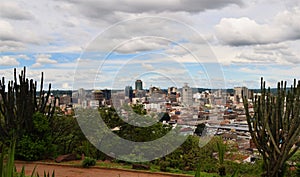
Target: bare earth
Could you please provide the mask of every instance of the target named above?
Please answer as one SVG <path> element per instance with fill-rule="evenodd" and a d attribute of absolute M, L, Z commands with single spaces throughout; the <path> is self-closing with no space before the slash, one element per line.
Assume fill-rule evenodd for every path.
<path fill-rule="evenodd" d="M 20 171 L 23 165 L 24 166 L 25 166 L 26 175 L 31 175 L 32 171 L 36 165 L 36 170 L 40 175 L 40 176 L 44 174 L 44 171 L 52 173 L 53 169 L 55 172 L 55 177 L 187 177 L 186 175 L 166 174 L 150 173 L 139 171 L 121 170 L 117 169 L 97 168 L 81 168 L 63 165 L 41 164 L 19 162 L 18 162 L 17 161 L 16 166 L 17 170 Z"/>

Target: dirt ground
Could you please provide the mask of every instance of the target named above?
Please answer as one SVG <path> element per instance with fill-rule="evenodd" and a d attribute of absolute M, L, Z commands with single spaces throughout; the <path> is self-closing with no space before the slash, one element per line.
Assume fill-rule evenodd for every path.
<path fill-rule="evenodd" d="M 40 175 L 40 176 L 44 174 L 44 171 L 52 173 L 53 169 L 55 172 L 55 177 L 182 177 L 186 175 L 166 174 L 150 173 L 144 172 L 124 170 L 115 169 L 95 168 L 87 168 L 89 169 L 62 165 L 43 164 L 27 163 L 21 162 L 17 162 L 16 165 L 17 170 L 20 171 L 23 165 L 24 166 L 25 166 L 26 175 L 31 175 L 32 171 L 36 165 L 36 170 Z"/>

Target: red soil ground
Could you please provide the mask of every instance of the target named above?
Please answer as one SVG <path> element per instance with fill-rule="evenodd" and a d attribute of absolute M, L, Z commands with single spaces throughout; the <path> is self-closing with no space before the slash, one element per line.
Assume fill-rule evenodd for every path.
<path fill-rule="evenodd" d="M 23 165 L 24 166 L 25 166 L 26 175 L 31 175 L 32 171 L 36 165 L 36 170 L 40 175 L 40 176 L 44 174 L 44 171 L 52 173 L 53 169 L 55 172 L 55 177 L 187 177 L 186 175 L 166 174 L 137 171 L 126 170 L 114 169 L 96 167 L 90 168 L 81 168 L 68 165 L 47 164 L 39 163 L 33 163 L 17 162 L 16 165 L 17 170 L 20 171 Z"/>

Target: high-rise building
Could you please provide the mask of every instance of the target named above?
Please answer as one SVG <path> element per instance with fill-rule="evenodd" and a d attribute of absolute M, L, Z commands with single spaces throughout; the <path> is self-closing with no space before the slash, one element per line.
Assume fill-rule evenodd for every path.
<path fill-rule="evenodd" d="M 105 90 L 102 90 L 104 97 L 107 101 L 111 99 L 111 90 L 107 89 L 103 89 Z"/>
<path fill-rule="evenodd" d="M 242 102 L 243 97 L 246 97 L 247 100 L 249 97 L 249 91 L 247 87 L 234 87 L 234 95 L 237 102 Z"/>
<path fill-rule="evenodd" d="M 182 89 L 182 103 L 188 106 L 192 106 L 193 105 L 193 101 L 192 88 L 187 85 L 189 84 L 185 83 Z"/>
<path fill-rule="evenodd" d="M 125 89 L 125 97 L 129 98 L 130 100 L 131 101 L 132 101 L 133 95 L 133 90 L 131 86 L 126 86 Z"/>
<path fill-rule="evenodd" d="M 141 80 L 136 80 L 135 85 L 135 90 L 143 90 L 143 84 Z"/>

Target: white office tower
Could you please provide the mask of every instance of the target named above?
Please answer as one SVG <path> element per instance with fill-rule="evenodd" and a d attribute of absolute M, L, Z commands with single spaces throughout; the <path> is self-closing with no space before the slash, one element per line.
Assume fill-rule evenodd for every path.
<path fill-rule="evenodd" d="M 189 84 L 185 83 L 182 89 L 182 103 L 187 106 L 191 106 L 193 105 L 193 101 L 192 88 L 187 85 Z"/>

